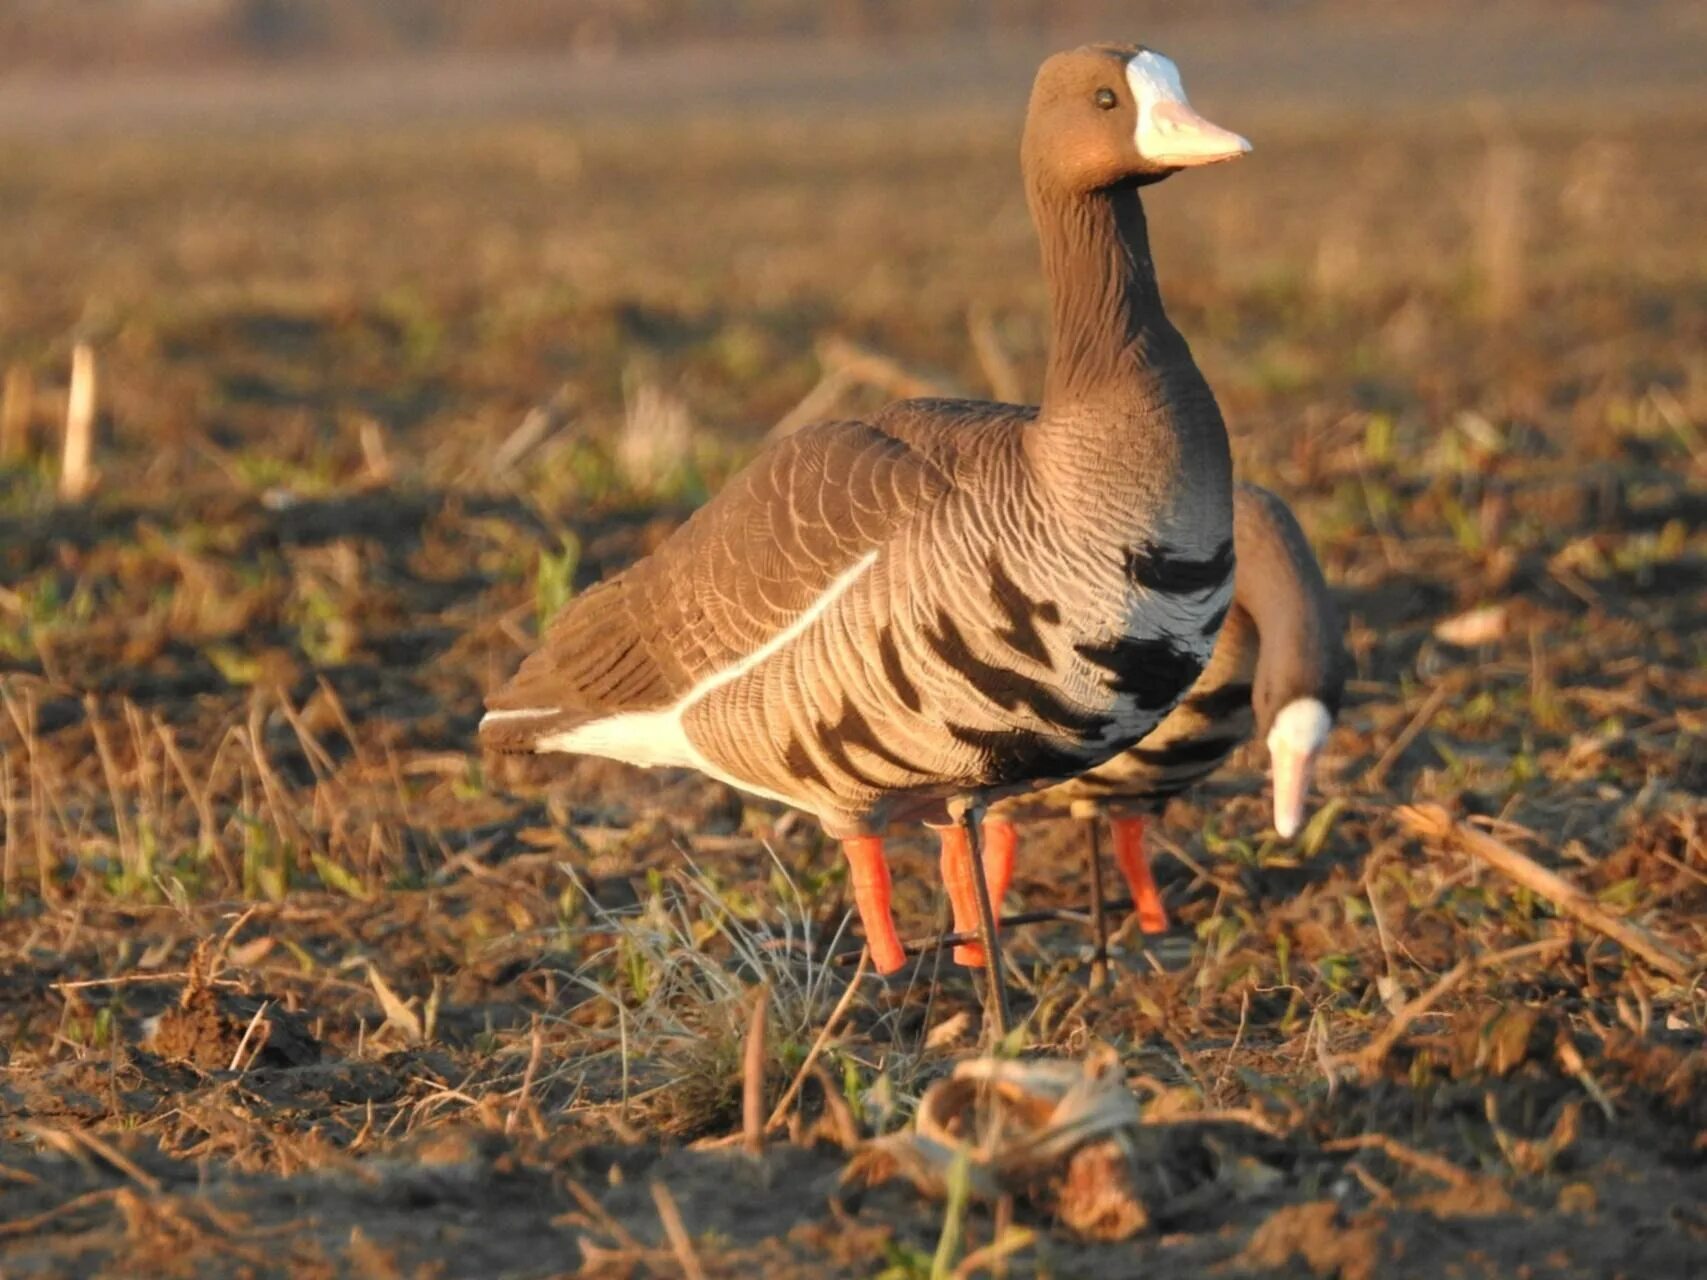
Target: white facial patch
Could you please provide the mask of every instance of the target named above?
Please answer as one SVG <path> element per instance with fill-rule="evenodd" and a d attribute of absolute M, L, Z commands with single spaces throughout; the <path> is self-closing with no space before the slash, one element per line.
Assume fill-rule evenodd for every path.
<path fill-rule="evenodd" d="M 1134 56 L 1127 63 L 1126 74 L 1137 110 L 1137 123 L 1134 140 L 1141 154 L 1149 155 L 1145 142 L 1155 136 L 1154 107 L 1157 102 L 1183 103 L 1187 101 L 1178 69 L 1172 60 L 1163 55 L 1146 50 Z"/>
<path fill-rule="evenodd" d="M 1325 705 L 1316 698 L 1300 698 L 1288 703 L 1276 716 L 1266 741 L 1270 752 L 1283 751 L 1294 756 L 1305 757 L 1315 754 L 1325 742 L 1332 727 L 1332 717 Z"/>
<path fill-rule="evenodd" d="M 1176 64 L 1165 56 L 1146 49 L 1127 61 L 1126 74 L 1136 107 L 1135 147 L 1141 156 L 1158 164 L 1180 167 L 1210 164 L 1240 156 L 1251 149 L 1248 140 L 1203 118 L 1188 104 Z"/>

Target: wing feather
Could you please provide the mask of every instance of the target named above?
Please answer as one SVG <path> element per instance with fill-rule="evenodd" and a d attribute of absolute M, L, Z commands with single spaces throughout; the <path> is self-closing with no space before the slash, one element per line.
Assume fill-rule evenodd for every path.
<path fill-rule="evenodd" d="M 952 488 L 950 479 L 923 451 L 871 424 L 847 421 L 811 425 L 767 448 L 651 555 L 570 601 L 549 624 L 538 646 L 509 682 L 488 697 L 482 744 L 498 750 L 531 750 L 537 740 L 610 715 L 667 709 L 691 693 L 695 687 L 753 653 L 799 618 L 836 579 Z"/>

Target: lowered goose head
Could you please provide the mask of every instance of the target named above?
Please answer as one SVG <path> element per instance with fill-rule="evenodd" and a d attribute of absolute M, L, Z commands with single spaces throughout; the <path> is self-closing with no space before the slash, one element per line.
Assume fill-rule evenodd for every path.
<path fill-rule="evenodd" d="M 1235 499 L 1236 605 L 1248 614 L 1260 638 L 1251 692 L 1257 732 L 1270 752 L 1275 830 L 1289 839 L 1302 827 L 1317 757 L 1338 715 L 1350 666 L 1337 609 L 1304 532 L 1286 504 L 1266 489 L 1242 484 Z"/>
<path fill-rule="evenodd" d="M 1231 160 L 1251 150 L 1248 140 L 1205 119 L 1187 102 L 1177 67 L 1168 57 L 1142 46 L 1091 45 L 1050 57 L 1040 69 L 1033 88 L 1022 149 L 1025 164 L 1033 174 L 1067 190 L 1086 191 L 1129 183 L 1141 184 L 1158 181 L 1180 169 Z"/>

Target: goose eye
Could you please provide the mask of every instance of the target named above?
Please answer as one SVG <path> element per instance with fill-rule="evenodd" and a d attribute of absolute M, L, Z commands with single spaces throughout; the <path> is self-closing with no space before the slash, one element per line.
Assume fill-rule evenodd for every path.
<path fill-rule="evenodd" d="M 1115 92 L 1107 87 L 1101 87 L 1095 93 L 1093 97 L 1096 106 L 1103 110 L 1112 110 L 1118 103 L 1118 98 Z"/>

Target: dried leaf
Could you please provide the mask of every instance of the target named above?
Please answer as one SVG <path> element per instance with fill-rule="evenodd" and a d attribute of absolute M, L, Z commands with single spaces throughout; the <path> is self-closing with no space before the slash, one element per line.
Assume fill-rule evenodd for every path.
<path fill-rule="evenodd" d="M 925 1044 L 926 1050 L 937 1050 L 950 1047 L 963 1041 L 971 1027 L 971 1017 L 969 1013 L 961 1011 L 940 1022 L 927 1033 Z"/>
<path fill-rule="evenodd" d="M 1435 626 L 1433 634 L 1438 640 L 1461 648 L 1473 648 L 1498 642 L 1508 631 L 1509 611 L 1503 603 L 1475 608 L 1442 621 Z"/>

